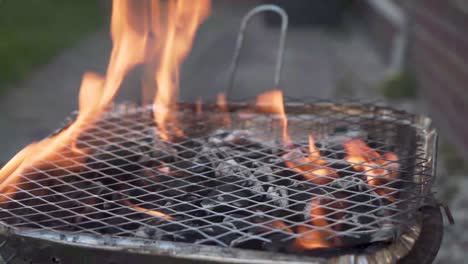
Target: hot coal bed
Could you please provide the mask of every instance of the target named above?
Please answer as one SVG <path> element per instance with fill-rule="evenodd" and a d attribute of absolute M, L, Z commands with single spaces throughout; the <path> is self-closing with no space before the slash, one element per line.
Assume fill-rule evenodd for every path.
<path fill-rule="evenodd" d="M 214 105 L 198 105 L 181 103 L 177 116 L 176 133 L 162 138 L 153 119 L 152 109 L 125 105 L 114 106 L 97 122 L 80 135 L 75 146 L 67 146 L 60 159 L 35 165 L 12 187 L 14 191 L 2 195 L 0 218 L 3 234 L 12 233 L 52 240 L 64 240 L 72 244 L 86 244 L 86 236 L 94 238 L 87 241 L 105 240 L 111 245 L 125 247 L 130 238 L 147 245 L 154 241 L 178 245 L 250 250 L 277 253 L 282 256 L 330 258 L 345 255 L 369 254 L 404 244 L 396 256 L 407 254 L 413 242 L 402 243 L 401 238 L 417 239 L 420 229 L 420 210 L 430 190 L 436 132 L 431 127 L 428 119 L 379 106 L 327 103 L 304 104 L 295 102 L 287 105 L 288 132 L 293 142 L 284 144 L 281 121 L 277 116 L 257 112 L 254 106 L 231 104 L 227 112 L 222 112 Z M 354 141 L 369 147 L 381 159 L 371 164 L 351 161 L 347 143 Z M 70 156 L 73 147 L 85 150 L 83 156 Z M 386 174 L 377 174 L 384 169 Z"/>

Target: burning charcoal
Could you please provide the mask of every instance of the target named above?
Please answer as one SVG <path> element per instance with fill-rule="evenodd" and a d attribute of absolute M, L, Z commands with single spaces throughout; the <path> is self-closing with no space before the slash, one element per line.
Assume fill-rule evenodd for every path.
<path fill-rule="evenodd" d="M 263 183 L 253 176 L 252 176 L 246 181 L 243 182 L 246 183 L 242 185 L 248 187 L 253 193 L 258 194 L 263 194 L 265 190 L 262 184 Z"/>
<path fill-rule="evenodd" d="M 235 150 L 228 146 L 220 146 L 222 147 L 218 147 L 215 153 L 215 156 L 221 159 L 226 159 L 231 157 L 235 155 L 239 155 L 239 153 L 236 153 Z"/>
<path fill-rule="evenodd" d="M 237 145 L 246 145 L 251 143 L 251 141 L 252 137 L 248 131 L 242 130 L 236 130 L 227 135 L 224 140 L 227 142 Z"/>
<path fill-rule="evenodd" d="M 293 241 L 294 241 L 289 234 L 285 234 L 284 232 L 275 232 L 269 235 L 268 236 L 269 242 L 267 242 L 263 241 L 262 246 L 263 249 L 273 252 L 278 252 L 285 251 L 289 248 L 290 248 Z"/>
<path fill-rule="evenodd" d="M 245 216 L 246 215 L 238 214 L 237 214 L 233 213 L 235 214 L 230 214 L 223 219 L 223 224 L 228 224 L 234 227 L 235 227 L 236 230 L 243 230 L 247 229 L 250 225 L 248 222 L 248 220 L 244 220 Z"/>
<path fill-rule="evenodd" d="M 191 173 L 195 174 L 199 174 L 210 170 L 211 164 L 210 160 L 206 157 L 202 156 L 203 157 L 198 157 L 192 162 L 190 167 L 188 167 L 188 169 Z"/>
<path fill-rule="evenodd" d="M 387 223 L 385 224 L 380 226 L 379 230 L 375 233 L 374 232 L 371 236 L 370 242 L 386 241 L 393 240 L 399 236 L 398 231 L 393 223 Z"/>
<path fill-rule="evenodd" d="M 201 201 L 201 207 L 219 212 L 223 212 L 244 211 L 243 208 L 251 205 L 251 201 L 250 197 L 254 196 L 250 190 L 241 189 L 234 185 L 228 184 L 217 187 L 217 189 L 213 190 L 208 194 L 209 198 L 207 198 Z"/>
<path fill-rule="evenodd" d="M 235 160 L 231 159 L 228 160 L 219 164 L 215 171 L 215 175 L 218 177 L 225 176 L 230 176 L 235 175 L 240 172 L 245 172 L 245 170 L 246 168 L 241 165 L 238 164 Z"/>
<path fill-rule="evenodd" d="M 208 142 L 214 145 L 219 145 L 223 143 L 223 142 L 222 138 L 213 136 L 211 137 L 210 137 Z"/>
<path fill-rule="evenodd" d="M 262 180 L 267 182 L 271 182 L 275 181 L 276 178 L 274 177 L 272 169 L 269 167 L 263 166 L 265 167 L 260 167 L 256 168 L 253 172 L 253 177 L 254 175 L 257 179 Z"/>
<path fill-rule="evenodd" d="M 235 226 L 228 224 L 224 224 L 222 225 L 214 225 L 207 228 L 202 229 L 202 231 L 211 237 L 216 237 L 216 240 L 226 245 L 230 245 L 231 243 L 243 235 L 240 233 L 233 230 L 235 230 Z"/>
<path fill-rule="evenodd" d="M 282 208 L 284 208 L 288 207 L 289 203 L 288 202 L 288 195 L 287 190 L 283 189 L 276 189 L 275 187 L 271 186 L 270 186 L 267 191 L 266 194 L 267 199 L 273 200 L 273 204 L 274 204 Z"/>
<path fill-rule="evenodd" d="M 177 171 L 182 174 L 188 174 L 183 171 L 179 170 L 181 169 L 186 170 L 196 166 L 196 164 L 188 160 L 178 160 L 171 163 L 170 164 L 170 169 L 169 173 L 170 175 L 170 171 Z"/>
<path fill-rule="evenodd" d="M 345 176 L 355 173 L 354 172 L 350 164 L 345 160 L 340 158 L 338 159 L 334 157 L 333 156 L 324 157 L 323 159 L 328 162 L 329 165 L 336 170 L 340 172 L 341 175 L 342 173 L 344 177 Z M 342 155 L 344 159 L 344 153 L 336 154 L 338 155 Z"/>
<path fill-rule="evenodd" d="M 280 164 L 282 161 L 283 160 L 279 157 L 275 157 L 267 156 L 266 158 L 266 162 L 272 164 Z"/>
<path fill-rule="evenodd" d="M 165 190 L 160 192 L 159 194 L 166 197 L 174 197 L 183 195 L 187 192 L 190 185 L 191 184 L 181 179 L 173 178 L 164 184 L 168 187 Z"/>
<path fill-rule="evenodd" d="M 196 156 L 197 155 L 197 151 L 196 150 L 200 147 L 201 147 L 200 143 L 197 142 L 192 140 L 188 140 L 186 141 L 185 141 L 178 146 L 176 147 L 177 153 L 177 155 L 185 159 L 190 159 Z"/>
<path fill-rule="evenodd" d="M 183 231 L 188 230 L 192 227 L 199 227 L 192 221 L 187 221 L 182 217 L 172 217 L 171 220 L 166 219 L 158 217 L 154 217 L 150 216 L 149 219 L 145 222 L 147 230 L 145 231 L 151 231 L 148 233 L 152 233 L 157 237 L 168 236 L 169 233 L 171 240 L 178 239 L 186 239 L 181 235 Z"/>
<path fill-rule="evenodd" d="M 299 160 L 305 157 L 305 153 L 298 148 L 292 149 L 294 150 L 289 151 L 282 156 L 282 159 L 287 161 L 289 160 L 293 161 L 295 160 Z"/>
<path fill-rule="evenodd" d="M 118 201 L 121 199 L 121 195 L 117 193 L 112 193 L 102 197 L 108 198 L 104 200 L 104 203 L 102 203 L 102 208 L 106 210 L 111 208 L 115 206 L 116 202 L 114 201 Z"/>
<path fill-rule="evenodd" d="M 331 186 L 341 189 L 347 189 L 352 190 L 358 192 L 363 192 L 367 190 L 368 190 L 368 185 L 365 181 L 358 177 L 354 176 L 346 176 L 348 177 L 343 177 L 334 181 Z"/>
<path fill-rule="evenodd" d="M 176 149 L 169 144 L 165 142 L 160 140 L 156 140 L 152 149 L 151 153 L 151 157 L 155 160 L 157 160 L 165 163 L 169 163 L 173 161 L 175 156 L 177 155 L 177 149 Z"/>
<path fill-rule="evenodd" d="M 189 243 L 193 243 L 198 240 L 203 239 L 204 237 L 200 232 L 198 227 L 193 227 L 195 228 L 188 228 L 183 229 L 183 231 L 176 234 L 174 241 L 178 242 L 177 241 Z"/>
<path fill-rule="evenodd" d="M 132 142 L 126 142 L 119 145 L 109 145 L 103 148 L 102 152 L 95 153 L 94 155 L 89 158 L 88 163 L 89 167 L 99 171 L 103 174 L 108 175 L 115 175 L 138 170 L 143 167 L 137 163 L 142 155 L 140 154 L 142 150 L 140 145 Z"/>
<path fill-rule="evenodd" d="M 293 232 L 290 228 L 285 225 L 284 222 L 277 220 L 273 220 L 273 218 L 258 215 L 248 219 L 256 225 L 252 225 L 249 229 L 249 234 L 252 234 L 252 236 L 264 236 L 265 240 L 257 241 L 257 247 L 270 251 L 278 252 L 279 251 L 285 251 L 290 245 L 293 240 L 294 239 L 290 239 Z"/>
<path fill-rule="evenodd" d="M 188 212 L 192 215 L 200 214 L 199 215 L 203 214 L 203 213 L 200 208 L 190 203 L 183 203 L 175 202 L 177 203 L 173 206 L 171 206 L 171 209 L 176 212 L 180 213 L 184 213 Z M 179 200 L 186 202 L 186 201 L 190 201 L 189 198 L 188 199 L 186 195 Z M 171 205 L 169 204 L 164 205 L 167 207 Z"/>
<path fill-rule="evenodd" d="M 224 185 L 219 188 L 219 190 L 224 194 L 220 194 L 216 199 L 222 203 L 228 203 L 233 205 L 236 207 L 241 208 L 246 207 L 250 205 L 250 201 L 241 198 L 247 198 L 251 196 L 248 190 L 238 190 L 234 192 L 228 191 L 225 190 L 232 190 L 229 185 Z M 234 188 L 238 189 L 235 186 Z"/>
<path fill-rule="evenodd" d="M 324 205 L 328 207 L 331 207 L 330 202 L 335 198 L 331 195 L 326 195 L 327 198 L 317 198 L 315 197 L 310 200 L 312 201 L 308 201 L 305 206 L 304 209 L 303 213 L 305 221 L 306 220 L 310 220 L 312 216 L 311 212 L 314 208 L 318 208 L 320 210 L 327 211 L 327 215 L 329 210 L 324 207 L 321 207 Z M 318 201 L 320 202 L 315 202 Z"/>
<path fill-rule="evenodd" d="M 239 199 L 234 197 L 236 197 L 245 198 L 251 196 L 252 194 L 250 190 L 241 188 L 239 186 L 232 184 L 225 184 L 220 186 L 216 189 L 225 195 L 234 195 L 233 199 Z M 230 199 L 225 199 L 228 200 Z"/>
<path fill-rule="evenodd" d="M 264 153 L 257 151 L 251 151 L 253 152 L 249 152 L 244 155 L 243 156 L 248 159 L 253 160 L 258 160 L 262 159 L 265 155 Z"/>
<path fill-rule="evenodd" d="M 353 228 L 368 225 L 375 222 L 376 218 L 375 211 L 375 208 L 379 208 L 377 200 L 371 201 L 371 196 L 363 194 L 361 195 L 355 195 L 351 198 L 353 202 L 357 203 L 359 205 L 347 208 L 347 214 L 342 217 L 346 218 L 348 223 L 354 223 L 350 225 Z M 374 214 L 368 214 L 372 211 L 374 211 Z M 376 197 L 379 196 L 375 193 Z"/>
<path fill-rule="evenodd" d="M 292 205 L 290 208 L 290 209 L 296 211 L 301 212 L 303 211 L 307 201 L 309 200 L 311 196 L 310 194 L 302 193 L 298 193 L 291 195 L 289 198 L 292 204 Z"/>
<path fill-rule="evenodd" d="M 208 143 L 214 144 L 215 145 L 219 145 L 223 143 L 224 142 L 224 138 L 228 136 L 230 133 L 229 131 L 218 129 L 220 130 L 216 130 L 208 139 Z"/>
<path fill-rule="evenodd" d="M 234 145 L 246 145 L 251 143 L 252 138 L 249 132 L 244 130 L 227 131 L 223 130 L 217 130 L 209 139 L 209 143 L 211 143 L 215 145 L 220 145 L 226 143 L 228 143 Z"/>
<path fill-rule="evenodd" d="M 272 185 L 288 187 L 295 188 L 296 185 L 301 184 L 302 184 L 302 181 L 300 182 L 290 179 L 286 176 L 287 177 L 280 177 L 286 175 L 282 175 L 274 174 L 279 176 L 275 176 L 269 175 L 269 176 L 265 181 L 267 185 Z"/>
<path fill-rule="evenodd" d="M 146 226 L 141 226 L 136 230 L 135 234 L 137 237 L 146 238 L 153 238 L 155 235 L 155 230 L 154 228 L 150 228 Z"/>
<path fill-rule="evenodd" d="M 200 203 L 201 207 L 207 209 L 211 209 L 217 206 L 218 204 L 219 206 L 219 202 L 217 200 L 210 198 L 205 198 L 207 199 L 203 199 Z"/>
<path fill-rule="evenodd" d="M 157 227 L 160 223 L 154 223 L 154 226 L 146 226 L 148 225 L 141 226 L 136 230 L 135 235 L 139 237 L 152 239 L 159 240 L 174 240 L 174 236 L 163 230 Z"/>
<path fill-rule="evenodd" d="M 282 196 L 282 201 L 280 206 L 285 207 L 289 206 L 288 205 L 288 190 L 286 189 L 280 188 L 282 189 L 278 189 L 278 191 L 280 195 L 281 198 Z"/>
<path fill-rule="evenodd" d="M 234 215 L 230 215 L 225 218 L 223 223 L 221 227 L 215 228 L 214 229 L 215 232 L 221 232 L 221 234 L 226 234 L 217 238 L 222 242 L 226 244 L 233 247 L 246 242 L 252 237 L 247 231 L 250 225 L 240 220 L 236 220 Z"/>
<path fill-rule="evenodd" d="M 262 247 L 260 245 L 265 241 L 256 238 L 251 234 L 249 233 L 245 234 L 245 235 L 231 241 L 230 246 L 233 247 L 244 248 L 256 250 L 262 249 Z"/>
<path fill-rule="evenodd" d="M 304 158 L 305 155 L 306 154 L 299 149 L 300 148 L 296 148 L 292 150 L 285 153 L 281 158 L 286 161 L 292 160 L 290 161 L 300 160 Z"/>
<path fill-rule="evenodd" d="M 298 192 L 289 194 L 289 201 L 290 205 L 288 209 L 296 211 L 301 213 L 306 211 L 306 206 L 310 205 L 310 199 L 315 196 L 324 196 L 327 192 L 325 191 L 323 186 L 319 187 L 311 183 L 305 182 L 301 182 L 303 183 L 295 184 L 293 188 Z"/>
<path fill-rule="evenodd" d="M 143 226 L 138 229 L 138 235 L 143 237 L 164 240 L 176 241 L 183 242 L 192 243 L 203 238 L 201 231 L 203 227 L 199 225 L 194 221 L 190 221 L 179 219 L 177 220 L 183 222 L 172 222 L 170 223 L 164 220 L 152 220 L 147 222 L 148 226 Z"/>

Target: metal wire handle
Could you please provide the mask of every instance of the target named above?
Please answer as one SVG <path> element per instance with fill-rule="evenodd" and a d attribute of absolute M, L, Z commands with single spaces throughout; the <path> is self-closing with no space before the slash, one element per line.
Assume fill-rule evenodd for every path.
<path fill-rule="evenodd" d="M 276 5 L 269 5 L 264 5 L 258 6 L 250 10 L 242 19 L 240 29 L 237 37 L 235 49 L 230 68 L 229 73 L 229 77 L 228 86 L 226 92 L 227 98 L 229 98 L 234 84 L 234 79 L 237 72 L 240 53 L 243 46 L 244 41 L 244 37 L 245 31 L 252 17 L 260 13 L 270 11 L 276 13 L 280 16 L 281 20 L 281 27 L 280 34 L 279 45 L 277 53 L 277 59 L 275 71 L 274 82 L 274 88 L 278 88 L 280 80 L 283 62 L 288 24 L 288 16 L 284 9 Z"/>

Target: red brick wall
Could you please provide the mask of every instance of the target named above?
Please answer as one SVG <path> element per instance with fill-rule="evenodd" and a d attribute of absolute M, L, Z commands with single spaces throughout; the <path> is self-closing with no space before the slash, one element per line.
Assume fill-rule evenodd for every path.
<path fill-rule="evenodd" d="M 429 105 L 430 113 L 443 134 L 447 136 L 458 146 L 460 151 L 468 156 L 468 11 L 462 9 L 455 4 L 456 0 L 413 0 L 411 1 L 399 1 L 399 3 L 408 16 L 410 29 L 407 62 L 408 67 L 415 75 L 419 83 L 420 93 Z M 373 39 L 377 42 L 382 42 L 384 38 L 373 32 Z M 365 10 L 365 17 L 370 18 L 378 14 L 368 15 L 369 10 Z M 458 0 L 460 3 L 465 2 L 468 7 L 468 1 Z M 387 31 L 388 34 L 394 34 Z"/>

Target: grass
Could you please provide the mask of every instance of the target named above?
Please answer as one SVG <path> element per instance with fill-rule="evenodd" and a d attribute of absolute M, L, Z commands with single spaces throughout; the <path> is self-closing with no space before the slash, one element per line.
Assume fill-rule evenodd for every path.
<path fill-rule="evenodd" d="M 415 98 L 417 95 L 417 91 L 416 82 L 412 76 L 407 73 L 397 73 L 386 80 L 382 83 L 380 89 L 382 93 L 386 98 L 391 99 L 406 99 Z"/>
<path fill-rule="evenodd" d="M 440 153 L 443 160 L 448 173 L 450 174 L 454 174 L 459 173 L 468 174 L 468 165 L 463 158 L 457 151 L 455 146 L 447 142 L 443 141 L 440 145 Z"/>
<path fill-rule="evenodd" d="M 55 55 L 65 48 L 70 47 L 85 35 L 95 30 L 104 20 L 104 16 L 99 7 L 97 0 L 0 0 L 0 94 L 4 91 L 8 84 L 24 79 L 31 70 L 38 66 L 46 63 Z"/>

